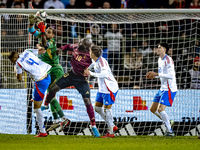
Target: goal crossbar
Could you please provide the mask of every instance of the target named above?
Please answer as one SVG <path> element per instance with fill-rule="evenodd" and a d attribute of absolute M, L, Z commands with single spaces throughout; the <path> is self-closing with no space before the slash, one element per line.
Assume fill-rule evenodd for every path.
<path fill-rule="evenodd" d="M 49 9 L 43 9 L 44 10 L 48 13 L 46 14 L 125 14 L 129 13 L 138 14 L 196 14 L 200 13 L 200 9 L 53 9 L 55 10 Z M 0 9 L 0 13 L 22 13 L 26 14 L 35 13 L 41 9 Z"/>

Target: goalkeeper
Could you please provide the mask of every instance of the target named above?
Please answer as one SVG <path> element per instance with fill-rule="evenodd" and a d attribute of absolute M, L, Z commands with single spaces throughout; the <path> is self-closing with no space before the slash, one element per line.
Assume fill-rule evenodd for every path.
<path fill-rule="evenodd" d="M 54 39 L 55 33 L 55 32 L 54 28 L 48 27 L 45 33 L 46 26 L 43 21 L 39 16 L 35 17 L 34 15 L 29 15 L 29 23 L 30 23 L 28 31 L 36 37 L 41 39 L 41 40 L 37 46 L 38 49 L 45 49 L 46 51 L 44 54 L 38 55 L 39 59 L 52 66 L 52 68 L 48 71 L 48 75 L 49 73 L 51 77 L 51 82 L 49 87 L 55 82 L 61 77 L 65 74 L 64 73 L 62 66 L 59 63 L 59 57 L 56 51 L 57 51 L 57 47 Z M 63 129 L 65 129 L 63 128 L 69 124 L 69 120 L 65 117 L 60 105 L 56 99 L 55 96 L 51 101 L 50 105 L 52 113 L 54 120 L 52 126 L 46 131 L 48 132 L 57 128 L 60 126 L 61 126 L 60 133 Z M 36 23 L 37 21 L 37 25 L 41 32 L 35 30 L 34 27 L 34 23 Z M 45 106 L 42 106 L 41 108 L 42 110 L 46 109 Z M 60 116 L 61 120 L 61 123 L 59 120 L 58 116 Z M 48 90 L 50 89 L 48 87 L 47 92 L 50 91 Z"/>

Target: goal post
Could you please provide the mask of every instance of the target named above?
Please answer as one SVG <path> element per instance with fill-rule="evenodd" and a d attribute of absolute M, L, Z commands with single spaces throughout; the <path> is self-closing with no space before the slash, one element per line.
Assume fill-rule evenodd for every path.
<path fill-rule="evenodd" d="M 195 62 L 199 62 L 200 48 L 200 28 L 200 10 L 196 9 L 69 9 L 43 9 L 48 13 L 47 21 L 48 27 L 54 27 L 56 31 L 55 40 L 58 48 L 63 45 L 70 43 L 77 43 L 83 38 L 87 38 L 92 39 L 93 43 L 101 47 L 103 52 L 103 56 L 107 59 L 113 73 L 118 82 L 120 89 L 115 103 L 112 107 L 114 123 L 120 128 L 116 135 L 164 135 L 166 128 L 162 121 L 153 114 L 149 110 L 154 97 L 160 87 L 159 79 L 147 80 L 145 76 L 148 71 L 158 71 L 157 43 L 162 42 L 167 42 L 170 46 L 170 50 L 168 54 L 172 57 L 174 61 L 178 87 L 178 91 L 172 107 L 165 109 L 170 119 L 175 121 L 173 128 L 175 135 L 188 136 L 192 135 L 195 136 L 200 134 L 200 122 L 199 118 L 200 104 L 200 81 L 199 77 L 193 74 L 198 74 L 198 63 L 195 68 Z M 39 40 L 35 38 L 29 38 L 28 29 L 28 15 L 37 13 L 38 9 L 0 9 L 1 18 L 0 23 L 1 39 L 0 48 L 1 55 L 0 62 L 1 74 L 0 74 L 2 85 L 0 91 L 0 133 L 17 134 L 36 134 L 38 128 L 30 100 L 32 93 L 32 81 L 28 80 L 26 74 L 24 74 L 22 83 L 18 83 L 15 76 L 13 65 L 8 61 L 7 56 L 10 51 L 14 50 L 20 53 L 29 48 L 35 48 Z M 84 103 L 80 95 L 74 87 L 61 90 L 57 93 L 56 98 L 59 102 L 65 114 L 72 122 L 63 132 L 52 131 L 48 134 L 83 135 L 91 135 L 92 133 L 89 127 L 89 118 L 87 115 Z M 60 63 L 63 67 L 66 73 L 71 67 L 69 63 L 72 53 L 64 51 L 60 55 Z M 91 89 L 91 100 L 94 107 L 95 98 L 98 88 L 97 79 L 90 77 L 89 82 Z M 106 124 L 99 115 L 95 113 L 98 128 L 101 134 L 104 134 L 107 130 Z M 50 109 L 44 112 L 45 122 L 45 126 L 49 127 L 53 121 Z"/>

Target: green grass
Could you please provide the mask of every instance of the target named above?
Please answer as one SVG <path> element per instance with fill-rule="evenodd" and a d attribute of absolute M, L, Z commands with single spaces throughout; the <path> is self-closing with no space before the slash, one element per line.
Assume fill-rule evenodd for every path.
<path fill-rule="evenodd" d="M 132 137 L 128 136 L 124 137 L 118 137 L 106 139 L 90 137 L 88 136 L 54 136 L 52 135 L 47 137 L 41 138 L 36 138 L 32 135 L 12 135 L 0 134 L 0 150 L 61 150 L 66 149 L 64 150 L 84 149 L 91 150 L 106 149 L 110 150 L 111 149 L 117 150 L 120 149 L 149 150 L 196 150 L 200 149 L 200 141 L 197 136 L 193 137 L 186 137 L 180 136 L 172 138 L 163 137 L 155 136 L 138 136 Z"/>

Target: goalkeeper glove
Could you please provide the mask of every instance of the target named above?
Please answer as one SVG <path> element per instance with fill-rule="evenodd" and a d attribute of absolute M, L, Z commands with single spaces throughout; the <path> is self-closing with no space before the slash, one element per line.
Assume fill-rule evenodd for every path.
<path fill-rule="evenodd" d="M 32 25 L 37 21 L 37 17 L 36 19 L 35 16 L 32 14 L 30 14 L 28 18 L 29 19 L 29 23 Z"/>
<path fill-rule="evenodd" d="M 37 25 L 38 27 L 41 31 L 41 32 L 45 33 L 46 26 L 45 26 L 44 22 L 41 22 Z"/>

